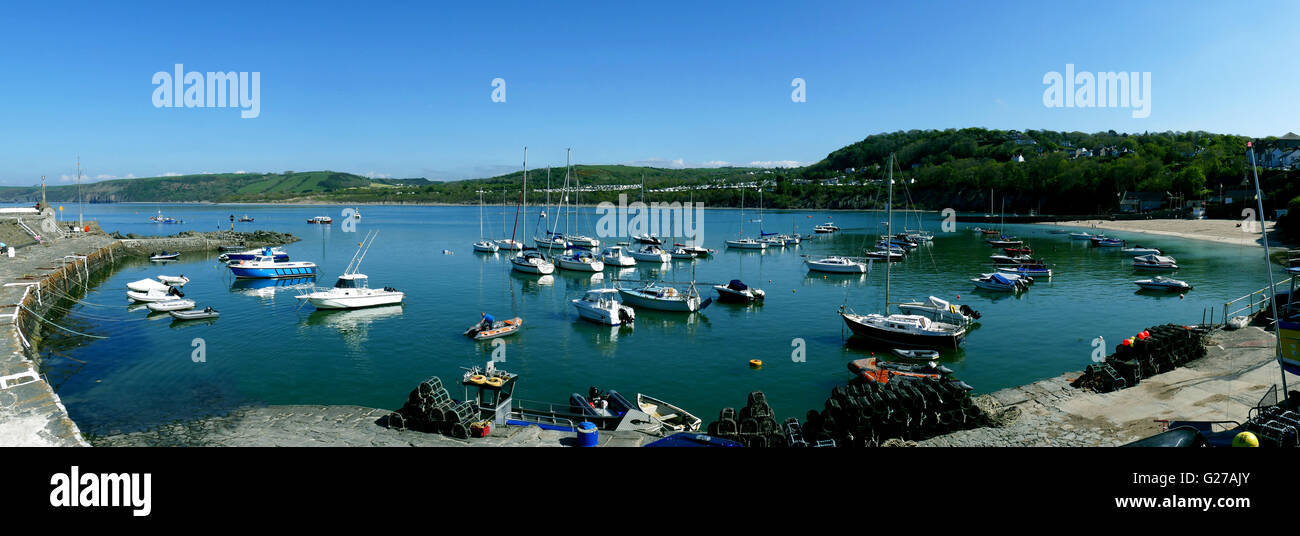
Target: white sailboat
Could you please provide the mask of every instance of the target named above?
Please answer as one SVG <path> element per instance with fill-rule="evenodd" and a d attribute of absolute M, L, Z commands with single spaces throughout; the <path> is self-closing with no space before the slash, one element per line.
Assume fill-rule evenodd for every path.
<path fill-rule="evenodd" d="M 496 253 L 500 246 L 494 242 L 484 238 L 483 227 L 483 212 L 484 208 L 483 203 L 483 191 L 479 189 L 480 199 L 480 240 L 472 245 L 475 252 Z"/>
<path fill-rule="evenodd" d="M 728 248 L 743 249 L 757 249 L 762 250 L 767 248 L 768 244 L 752 238 L 747 238 L 743 236 L 744 218 L 744 194 L 745 188 L 741 187 L 741 194 L 740 221 L 740 227 L 737 240 L 727 240 L 726 244 Z"/>
<path fill-rule="evenodd" d="M 554 264 L 550 261 L 537 249 L 529 247 L 523 247 L 520 252 L 511 258 L 512 270 L 527 274 L 548 275 L 554 272 L 555 268 Z M 517 206 L 516 219 L 516 226 L 519 218 L 519 210 L 523 210 L 526 218 L 527 148 L 525 147 L 524 154 L 523 173 L 520 202 Z M 513 230 L 511 240 L 514 241 Z"/>

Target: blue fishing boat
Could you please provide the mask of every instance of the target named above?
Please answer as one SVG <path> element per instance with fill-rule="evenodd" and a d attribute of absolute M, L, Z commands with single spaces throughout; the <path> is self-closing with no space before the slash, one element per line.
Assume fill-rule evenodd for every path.
<path fill-rule="evenodd" d="M 228 266 L 235 278 L 265 279 L 270 278 L 293 278 L 314 277 L 317 273 L 317 264 L 310 262 L 275 262 L 271 248 L 264 248 L 263 253 L 255 256 L 253 260 L 233 261 Z"/>

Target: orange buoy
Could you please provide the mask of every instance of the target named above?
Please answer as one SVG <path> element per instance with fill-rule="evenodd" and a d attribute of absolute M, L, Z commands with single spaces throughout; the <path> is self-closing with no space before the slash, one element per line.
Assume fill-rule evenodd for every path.
<path fill-rule="evenodd" d="M 755 359 L 751 359 L 749 362 L 749 366 L 752 368 L 761 368 L 763 364 L 761 360 Z"/>

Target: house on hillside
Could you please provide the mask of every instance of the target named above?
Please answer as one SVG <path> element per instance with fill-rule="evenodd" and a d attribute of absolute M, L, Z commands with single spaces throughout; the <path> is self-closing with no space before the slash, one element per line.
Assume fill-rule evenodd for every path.
<path fill-rule="evenodd" d="M 1165 203 L 1165 194 L 1160 192 L 1126 192 L 1123 193 L 1120 203 L 1120 211 L 1123 213 L 1136 213 L 1159 209 L 1164 207 Z"/>

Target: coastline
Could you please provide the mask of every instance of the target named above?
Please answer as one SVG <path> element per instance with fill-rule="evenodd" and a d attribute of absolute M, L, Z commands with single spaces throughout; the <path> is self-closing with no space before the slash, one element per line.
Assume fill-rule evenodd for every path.
<path fill-rule="evenodd" d="M 1241 220 L 1218 220 L 1148 219 L 1146 220 L 1079 220 L 1049 223 L 1031 224 L 1052 227 L 1065 227 L 1091 231 L 1098 230 L 1139 233 L 1155 236 L 1162 236 L 1237 245 L 1262 247 L 1262 240 L 1258 231 L 1251 233 L 1241 231 Z M 1295 246 L 1284 242 L 1279 237 L 1273 221 L 1265 221 L 1265 226 L 1268 232 L 1269 246 L 1281 249 Z"/>

